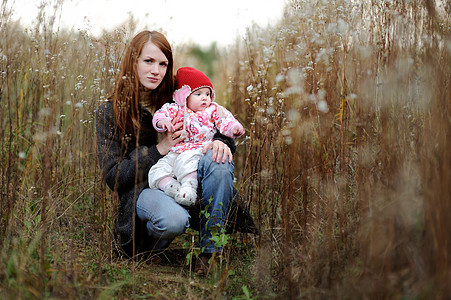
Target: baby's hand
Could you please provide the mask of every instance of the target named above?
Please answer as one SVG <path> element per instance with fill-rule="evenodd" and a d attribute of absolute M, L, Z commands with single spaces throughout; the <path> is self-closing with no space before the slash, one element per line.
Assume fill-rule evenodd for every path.
<path fill-rule="evenodd" d="M 163 120 L 158 121 L 156 124 L 158 128 L 164 129 L 170 132 L 174 132 L 174 125 L 168 120 L 163 119 Z"/>
<path fill-rule="evenodd" d="M 232 130 L 233 135 L 236 137 L 242 136 L 245 132 L 245 131 L 242 125 L 240 124 L 238 124 L 234 126 Z"/>

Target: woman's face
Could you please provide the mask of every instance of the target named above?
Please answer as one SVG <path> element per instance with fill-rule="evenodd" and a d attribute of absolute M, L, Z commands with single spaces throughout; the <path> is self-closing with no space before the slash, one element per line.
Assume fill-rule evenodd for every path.
<path fill-rule="evenodd" d="M 149 41 L 144 46 L 142 50 L 141 54 L 138 59 L 137 68 L 138 75 L 140 83 L 148 90 L 153 90 L 157 88 L 160 84 L 164 77 L 166 73 L 168 65 L 168 59 L 164 54 L 156 45 Z"/>

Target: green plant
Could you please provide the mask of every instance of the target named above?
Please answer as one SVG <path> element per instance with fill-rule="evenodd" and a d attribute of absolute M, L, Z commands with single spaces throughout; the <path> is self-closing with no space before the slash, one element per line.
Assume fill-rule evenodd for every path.
<path fill-rule="evenodd" d="M 230 234 L 226 234 L 226 229 L 218 223 L 214 224 L 210 222 L 214 219 L 209 211 L 212 205 L 212 198 L 210 198 L 209 203 L 200 210 L 199 215 L 200 219 L 205 221 L 205 228 L 210 230 L 211 236 L 209 239 L 210 240 L 208 244 L 201 248 L 197 247 L 195 242 L 196 236 L 200 239 L 207 237 L 201 237 L 199 232 L 190 228 L 187 229 L 185 233 L 181 238 L 182 242 L 182 247 L 189 250 L 186 256 L 186 265 L 189 265 L 191 271 L 192 267 L 193 257 L 198 258 L 201 253 L 204 253 L 206 247 L 212 244 L 218 249 L 222 249 L 228 245 L 230 238 Z M 221 208 L 224 206 L 220 203 Z M 222 263 L 222 257 L 220 254 L 221 261 Z"/>
<path fill-rule="evenodd" d="M 210 244 L 214 244 L 215 248 L 219 249 L 223 249 L 223 247 L 227 245 L 230 238 L 230 235 L 226 233 L 226 229 L 225 226 L 218 223 L 213 223 L 220 220 L 214 220 L 212 214 L 208 212 L 212 206 L 212 199 L 210 197 L 209 202 L 206 206 L 201 209 L 200 214 L 200 219 L 205 221 L 205 229 L 210 231 L 211 235 L 209 243 L 202 248 L 202 252 L 206 249 L 204 248 L 210 245 Z M 224 205 L 222 202 L 218 204 L 221 207 L 214 210 L 218 211 L 223 211 Z M 201 237 L 202 239 L 207 237 Z M 211 212 L 214 213 L 214 211 Z"/>
<path fill-rule="evenodd" d="M 186 265 L 189 266 L 190 270 L 192 269 L 192 265 L 193 259 L 195 256 L 197 258 L 202 251 L 199 247 L 196 247 L 196 243 L 195 242 L 196 238 L 195 237 L 199 235 L 199 232 L 190 228 L 188 228 L 185 232 L 181 239 L 183 249 L 188 249 L 188 252 L 185 258 L 186 258 Z"/>

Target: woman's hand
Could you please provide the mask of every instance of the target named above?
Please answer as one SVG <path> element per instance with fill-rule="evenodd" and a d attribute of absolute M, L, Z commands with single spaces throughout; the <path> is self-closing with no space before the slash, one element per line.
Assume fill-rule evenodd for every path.
<path fill-rule="evenodd" d="M 204 146 L 202 151 L 204 155 L 209 149 L 212 149 L 213 153 L 212 154 L 212 160 L 217 162 L 218 163 L 224 163 L 228 160 L 230 164 L 232 162 L 233 156 L 231 151 L 229 147 L 224 143 L 218 140 L 214 140 L 214 141 Z"/>
<path fill-rule="evenodd" d="M 169 152 L 172 147 L 178 143 L 183 141 L 186 137 L 186 135 L 182 137 L 183 129 L 183 122 L 177 122 L 173 120 L 172 124 L 174 128 L 173 132 L 166 131 L 163 137 L 157 145 L 156 144 L 157 149 L 161 155 L 165 155 Z"/>

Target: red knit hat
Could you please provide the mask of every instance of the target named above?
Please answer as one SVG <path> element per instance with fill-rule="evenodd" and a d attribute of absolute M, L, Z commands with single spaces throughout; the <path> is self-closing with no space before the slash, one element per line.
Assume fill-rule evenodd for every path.
<path fill-rule="evenodd" d="M 211 91 L 211 100 L 214 101 L 214 92 L 212 83 L 206 75 L 200 71 L 196 69 L 189 67 L 183 67 L 178 69 L 176 76 L 176 90 L 174 93 L 174 99 L 179 105 L 184 106 L 187 98 L 190 94 L 197 90 L 201 88 L 208 87 Z"/>

